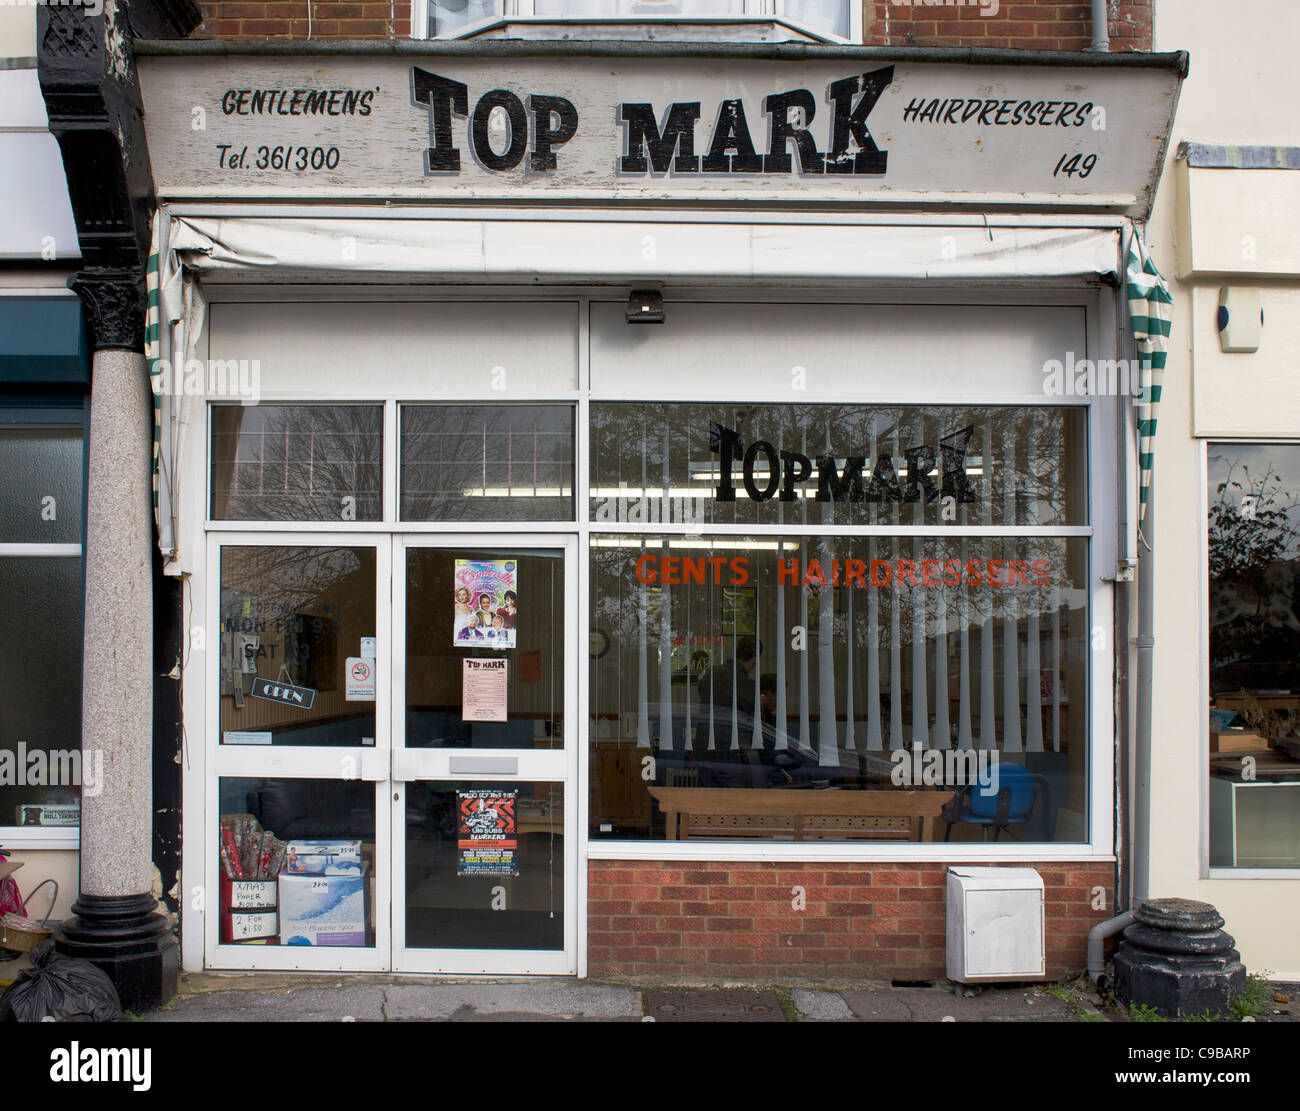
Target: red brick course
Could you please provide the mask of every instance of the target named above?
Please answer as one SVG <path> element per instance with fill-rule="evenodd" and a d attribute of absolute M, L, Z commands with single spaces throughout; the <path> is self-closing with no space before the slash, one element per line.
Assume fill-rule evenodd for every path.
<path fill-rule="evenodd" d="M 863 3 L 866 21 L 864 41 L 869 45 L 970 46 L 1027 49 L 1082 50 L 1091 42 L 1090 2 L 1061 3 L 1056 0 L 999 2 L 996 13 L 985 15 L 977 4 L 952 0 L 945 4 L 897 3 L 892 0 L 849 0 Z M 229 39 L 306 39 L 308 24 L 308 0 L 211 0 L 200 4 L 206 19 L 195 36 Z M 381 39 L 410 37 L 411 0 L 311 0 L 311 39 Z M 1152 0 L 1108 0 L 1109 28 L 1112 51 L 1150 51 L 1152 41 L 1151 18 Z"/>
<path fill-rule="evenodd" d="M 692 863 L 681 868 L 658 862 L 589 861 L 589 890 L 646 891 L 619 902 L 591 899 L 588 922 L 589 975 L 680 983 L 768 980 L 827 983 L 861 980 L 936 979 L 945 974 L 945 864 L 884 864 L 836 865 L 736 862 Z M 1034 863 L 1044 882 L 1048 977 L 1057 980 L 1085 968 L 1087 930 L 1113 915 L 1115 868 L 1113 863 Z M 1095 887 L 1105 891 L 1104 907 L 1093 909 Z M 795 888 L 802 888 L 803 909 L 794 909 Z"/>

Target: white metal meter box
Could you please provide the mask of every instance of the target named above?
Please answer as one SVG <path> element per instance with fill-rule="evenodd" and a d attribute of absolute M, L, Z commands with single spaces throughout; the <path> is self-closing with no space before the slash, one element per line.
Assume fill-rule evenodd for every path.
<path fill-rule="evenodd" d="M 947 874 L 947 977 L 955 982 L 976 982 L 1041 978 L 1045 975 L 1044 912 L 1044 885 L 1041 876 L 1032 868 L 964 867 L 950 868 Z"/>

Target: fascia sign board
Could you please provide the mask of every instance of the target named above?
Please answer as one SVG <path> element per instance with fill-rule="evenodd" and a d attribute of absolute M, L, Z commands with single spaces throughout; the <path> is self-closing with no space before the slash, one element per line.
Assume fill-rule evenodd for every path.
<path fill-rule="evenodd" d="M 140 57 L 139 64 L 154 178 L 161 198 L 285 199 L 299 197 L 431 201 L 452 199 L 669 201 L 937 203 L 1102 209 L 1140 218 L 1149 207 L 1177 100 L 1180 76 L 1169 68 L 912 63 L 843 58 L 809 61 L 692 58 L 398 57 L 332 56 Z"/>

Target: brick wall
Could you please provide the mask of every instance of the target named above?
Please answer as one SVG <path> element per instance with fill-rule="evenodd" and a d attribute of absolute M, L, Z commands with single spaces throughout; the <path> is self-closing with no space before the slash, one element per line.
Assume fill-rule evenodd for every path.
<path fill-rule="evenodd" d="M 1092 41 L 1089 2 L 1061 3 L 1056 0 L 1000 0 L 994 13 L 991 0 L 983 0 L 984 10 L 967 0 L 950 0 L 944 6 L 926 2 L 898 3 L 893 0 L 850 0 L 863 3 L 865 42 L 872 45 L 971 46 L 1080 50 Z M 205 21 L 195 36 L 229 39 L 279 39 L 308 37 L 308 0 L 269 0 L 211 0 L 201 3 Z M 310 30 L 312 39 L 381 39 L 410 36 L 411 0 L 312 0 Z M 1143 51 L 1151 49 L 1151 0 L 1108 0 L 1112 51 Z"/>
<path fill-rule="evenodd" d="M 984 9 L 967 0 L 938 4 L 917 0 L 908 4 L 890 0 L 865 0 L 864 19 L 867 43 L 926 46 L 959 46 L 1026 49 L 1083 50 L 1091 43 L 1091 6 L 1089 2 L 1062 3 L 1055 0 L 999 0 L 995 10 L 991 0 L 984 0 Z M 1111 52 L 1150 51 L 1152 41 L 1151 18 L 1152 0 L 1108 0 L 1108 18 Z"/>
<path fill-rule="evenodd" d="M 307 39 L 309 33 L 308 0 L 216 0 L 199 4 L 205 17 L 202 26 L 192 37 L 231 39 Z M 310 0 L 310 38 L 315 39 L 375 39 L 408 38 L 410 34 L 411 0 L 363 0 L 356 2 L 341 0 Z"/>
<path fill-rule="evenodd" d="M 945 864 L 811 864 L 590 861 L 589 866 L 589 973 L 593 976 L 671 983 L 775 980 L 814 983 L 865 980 L 928 980 L 945 976 Z M 1091 926 L 1113 916 L 1114 864 L 1048 863 L 1033 865 L 1045 880 L 1048 977 L 1058 979 L 1086 968 L 1086 935 Z M 1105 910 L 1092 909 L 1092 889 L 1099 886 L 1106 890 Z M 803 887 L 807 906 L 794 909 L 792 888 Z"/>

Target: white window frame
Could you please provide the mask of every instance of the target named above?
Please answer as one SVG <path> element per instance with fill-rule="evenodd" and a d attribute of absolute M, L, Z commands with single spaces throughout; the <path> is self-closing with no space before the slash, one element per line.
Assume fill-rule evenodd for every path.
<path fill-rule="evenodd" d="M 1211 442 L 1218 444 L 1238 443 L 1253 445 L 1273 444 L 1300 447 L 1300 439 L 1271 436 L 1250 437 L 1238 436 L 1203 437 L 1198 444 L 1198 554 L 1200 642 L 1198 656 L 1200 694 L 1198 714 L 1199 749 L 1201 753 L 1200 800 L 1199 872 L 1202 879 L 1221 880 L 1279 879 L 1300 881 L 1300 868 L 1214 867 L 1209 864 L 1210 843 L 1209 704 L 1210 699 L 1209 600 L 1209 547 L 1208 524 L 1209 498 L 1208 447 Z"/>
<path fill-rule="evenodd" d="M 430 0 L 412 0 L 411 38 L 415 40 L 451 40 L 473 36 L 507 23 L 528 23 L 621 24 L 632 23 L 705 24 L 727 22 L 739 25 L 761 22 L 776 23 L 827 44 L 860 44 L 863 40 L 862 4 L 856 0 L 847 0 L 849 17 L 849 36 L 844 38 L 785 16 L 785 0 L 742 0 L 745 12 L 740 15 L 633 14 L 629 15 L 534 15 L 534 0 L 495 0 L 496 11 L 494 15 L 466 26 L 451 34 L 431 37 L 428 33 Z"/>

